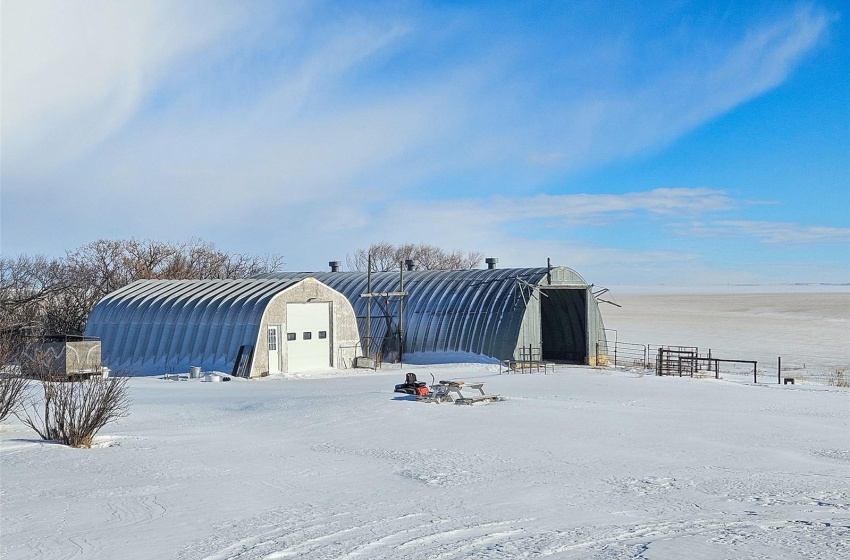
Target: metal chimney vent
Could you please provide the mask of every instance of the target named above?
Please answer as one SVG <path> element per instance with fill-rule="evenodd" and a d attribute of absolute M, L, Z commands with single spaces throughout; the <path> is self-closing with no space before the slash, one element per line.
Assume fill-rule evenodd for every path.
<path fill-rule="evenodd" d="M 340 261 L 331 261 L 328 263 L 331 269 L 331 272 L 339 272 L 340 267 L 341 263 Z"/>
<path fill-rule="evenodd" d="M 492 258 L 486 258 L 485 261 L 489 270 L 490 268 L 491 270 L 496 268 L 496 264 L 499 262 L 498 258 L 494 258 L 490 257 Z"/>

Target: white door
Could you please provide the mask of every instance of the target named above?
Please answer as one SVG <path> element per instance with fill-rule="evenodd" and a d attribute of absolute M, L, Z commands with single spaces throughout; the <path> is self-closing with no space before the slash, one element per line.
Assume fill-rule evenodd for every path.
<path fill-rule="evenodd" d="M 269 326 L 267 335 L 268 339 L 268 351 L 269 373 L 280 373 L 280 345 L 279 326 Z"/>
<path fill-rule="evenodd" d="M 288 362 L 287 372 L 293 372 L 327 368 L 331 366 L 330 318 L 330 302 L 320 302 L 318 303 L 287 303 L 287 311 L 286 338 Z"/>

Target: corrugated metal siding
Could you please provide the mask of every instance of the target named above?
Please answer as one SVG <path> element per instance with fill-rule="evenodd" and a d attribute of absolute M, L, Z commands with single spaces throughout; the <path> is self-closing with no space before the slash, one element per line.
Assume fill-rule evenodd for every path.
<path fill-rule="evenodd" d="M 589 286 L 577 272 L 565 267 L 556 267 L 551 270 L 551 285 L 548 281 L 547 268 L 501 269 L 450 271 L 412 271 L 404 273 L 404 288 L 408 293 L 404 303 L 405 352 L 468 352 L 506 359 L 518 357 L 518 348 L 530 344 L 539 347 L 541 339 L 541 323 L 538 288 L 563 287 L 587 290 L 587 325 L 588 357 L 594 352 L 598 334 L 604 335 L 601 316 Z M 361 333 L 366 333 L 367 299 L 360 296 L 367 291 L 367 273 L 343 272 L 305 273 L 283 272 L 262 275 L 258 278 L 297 279 L 311 276 L 345 295 L 351 303 L 358 318 Z M 398 298 L 390 298 L 388 309 L 392 319 L 388 330 L 382 307 L 374 302 L 372 308 L 372 336 L 374 341 L 384 341 L 388 333 L 397 334 Z M 399 291 L 399 272 L 372 273 L 372 293 Z M 564 309 L 568 322 L 569 315 L 586 311 Z M 384 344 L 385 359 L 394 359 L 386 353 L 393 345 Z"/>
<path fill-rule="evenodd" d="M 102 338 L 103 364 L 114 370 L 143 375 L 168 371 L 187 371 L 189 366 L 200 366 L 207 370 L 231 371 L 240 345 L 255 345 L 264 311 L 270 300 L 277 294 L 296 283 L 296 279 L 278 280 L 251 279 L 247 280 L 174 281 L 150 280 L 137 281 L 108 295 L 95 306 L 88 319 L 86 335 Z"/>

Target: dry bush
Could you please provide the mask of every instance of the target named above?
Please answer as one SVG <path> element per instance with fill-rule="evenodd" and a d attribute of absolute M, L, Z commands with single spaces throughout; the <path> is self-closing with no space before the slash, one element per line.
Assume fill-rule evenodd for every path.
<path fill-rule="evenodd" d="M 4 420 L 11 414 L 17 411 L 23 403 L 28 380 L 19 374 L 6 371 L 0 371 L 0 423 Z"/>
<path fill-rule="evenodd" d="M 32 396 L 25 405 L 22 412 L 16 414 L 22 422 L 30 427 L 44 440 L 52 440 L 73 447 L 91 447 L 94 437 L 106 424 L 127 415 L 129 406 L 128 385 L 129 377 L 114 377 L 104 378 L 98 376 L 82 381 L 62 381 L 42 379 L 43 398 Z"/>
<path fill-rule="evenodd" d="M 23 401 L 28 380 L 20 374 L 20 368 L 12 363 L 17 347 L 15 338 L 8 331 L 4 331 L 0 333 L 0 423 L 11 414 L 16 411 Z"/>
<path fill-rule="evenodd" d="M 850 378 L 846 374 L 846 370 L 842 369 L 836 369 L 834 373 L 831 375 L 827 381 L 828 385 L 833 386 L 846 388 L 850 388 Z"/>
<path fill-rule="evenodd" d="M 129 406 L 128 383 L 130 377 L 114 377 L 104 378 L 99 374 L 82 381 L 69 381 L 53 374 L 45 355 L 34 355 L 28 369 L 34 372 L 42 388 L 42 395 L 28 394 L 21 411 L 15 413 L 20 420 L 35 431 L 42 439 L 55 441 L 73 447 L 91 447 L 94 436 L 108 423 L 127 415 Z"/>

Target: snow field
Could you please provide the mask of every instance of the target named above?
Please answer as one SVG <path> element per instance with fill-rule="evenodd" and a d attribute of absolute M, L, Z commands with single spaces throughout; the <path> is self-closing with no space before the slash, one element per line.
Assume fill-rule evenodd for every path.
<path fill-rule="evenodd" d="M 850 383 L 850 287 L 834 292 L 816 291 L 816 287 L 802 286 L 796 291 L 781 293 L 764 292 L 769 288 L 755 286 L 749 293 L 684 293 L 642 294 L 621 293 L 612 298 L 623 307 L 600 304 L 610 340 L 647 345 L 696 346 L 703 355 L 711 349 L 713 357 L 726 359 L 757 360 L 759 382 L 777 383 L 778 357 L 782 358 L 782 375 L 796 378 L 796 383 L 837 384 L 837 372 L 843 372 L 845 383 Z M 752 365 L 723 363 L 720 370 L 728 377 L 734 377 L 743 381 L 752 380 Z M 625 352 L 635 352 L 634 348 L 626 347 Z"/>
<path fill-rule="evenodd" d="M 498 375 L 496 365 L 407 366 L 403 369 L 299 379 L 275 378 L 225 383 L 177 382 L 146 378 L 132 379 L 132 415 L 106 427 L 93 450 L 76 450 L 38 441 L 17 421 L 5 424 L 0 437 L 2 488 L 2 556 L 8 560 L 30 558 L 318 559 L 443 558 L 845 558 L 850 556 L 850 452 L 848 446 L 850 390 L 809 386 L 758 386 L 729 380 L 664 378 L 561 365 L 553 374 Z M 391 391 L 408 370 L 429 381 L 431 376 L 486 382 L 485 390 L 507 397 L 503 402 L 465 406 L 421 403 Z"/>

